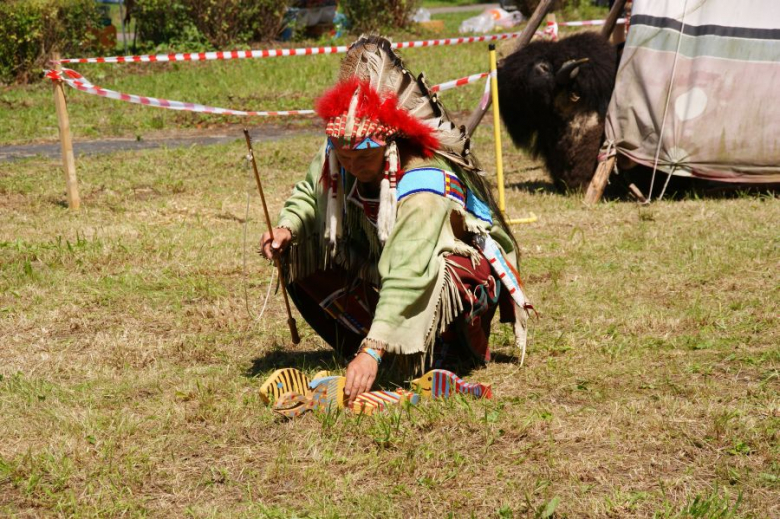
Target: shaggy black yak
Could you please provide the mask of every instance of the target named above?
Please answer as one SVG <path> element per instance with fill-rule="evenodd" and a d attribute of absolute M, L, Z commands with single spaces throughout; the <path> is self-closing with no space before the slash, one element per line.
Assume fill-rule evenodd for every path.
<path fill-rule="evenodd" d="M 594 174 L 603 137 L 605 116 L 614 86 L 617 65 L 616 50 L 605 38 L 595 32 L 582 32 L 556 42 L 548 41 L 533 42 L 502 60 L 498 72 L 498 89 L 501 116 L 515 145 L 528 149 L 536 156 L 542 157 L 556 186 L 563 191 L 584 189 Z"/>

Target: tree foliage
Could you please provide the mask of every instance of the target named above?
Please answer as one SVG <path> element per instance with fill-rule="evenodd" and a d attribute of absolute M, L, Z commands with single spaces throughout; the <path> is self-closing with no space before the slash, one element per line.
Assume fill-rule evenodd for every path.
<path fill-rule="evenodd" d="M 410 23 L 412 17 L 422 2 L 419 0 L 342 0 L 339 4 L 340 8 L 350 22 L 353 32 L 357 33 L 376 32 L 390 28 L 406 28 Z"/>
<path fill-rule="evenodd" d="M 27 82 L 37 77 L 54 51 L 67 55 L 73 55 L 91 52 L 99 49 L 99 43 L 92 31 L 100 27 L 100 14 L 95 0 L 13 0 L 0 3 L 0 83 Z"/>

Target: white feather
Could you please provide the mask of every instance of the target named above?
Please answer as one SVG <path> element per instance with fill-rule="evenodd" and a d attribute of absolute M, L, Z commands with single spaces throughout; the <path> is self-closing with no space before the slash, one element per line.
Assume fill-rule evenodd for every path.
<path fill-rule="evenodd" d="M 393 194 L 391 194 L 390 183 L 388 177 L 381 180 L 380 189 L 380 199 L 377 220 L 377 232 L 379 240 L 384 243 L 389 237 L 393 227 L 395 216 L 393 213 L 395 202 Z"/>
<path fill-rule="evenodd" d="M 338 188 L 335 198 L 329 191 L 326 211 L 326 236 L 329 240 L 332 255 L 334 253 L 339 233 L 340 208 L 338 206 Z M 328 156 L 329 162 L 330 183 L 335 175 L 338 179 L 339 173 L 339 164 L 335 152 L 331 151 Z M 332 187 L 329 184 L 329 189 Z"/>
<path fill-rule="evenodd" d="M 399 167 L 399 159 L 397 146 L 395 142 L 391 141 L 388 145 L 385 153 L 385 157 L 387 162 L 387 173 L 380 183 L 380 200 L 377 218 L 377 232 L 379 240 L 384 244 L 392 232 L 396 218 L 397 206 L 397 190 L 395 186 L 396 178 Z M 393 186 L 391 188 L 391 178 Z"/>

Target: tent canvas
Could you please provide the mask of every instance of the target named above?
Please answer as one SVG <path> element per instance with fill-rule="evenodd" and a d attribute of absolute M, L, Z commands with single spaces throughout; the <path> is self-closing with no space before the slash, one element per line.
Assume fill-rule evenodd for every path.
<path fill-rule="evenodd" d="M 747 2 L 728 0 L 634 0 L 629 34 L 619 68 L 615 88 L 608 111 L 605 131 L 607 139 L 619 153 L 638 163 L 670 173 L 725 182 L 754 183 L 780 183 L 780 28 L 780 0 L 754 0 Z"/>

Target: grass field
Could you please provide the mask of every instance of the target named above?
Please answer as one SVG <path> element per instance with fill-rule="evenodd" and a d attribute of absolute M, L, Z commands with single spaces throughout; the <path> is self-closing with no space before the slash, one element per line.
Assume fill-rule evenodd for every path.
<path fill-rule="evenodd" d="M 585 210 L 580 198 L 550 194 L 539 166 L 505 146 L 511 215 L 538 214 L 539 222 L 515 229 L 523 252 L 522 270 L 541 316 L 533 325 L 533 339 L 524 368 L 508 344 L 509 331 L 496 324 L 494 344 L 498 360 L 466 378 L 493 384 L 495 400 L 454 399 L 362 420 L 345 414 L 311 415 L 292 423 L 278 423 L 257 397 L 257 387 L 275 367 L 298 366 L 311 374 L 324 367 L 339 368 L 328 348 L 305 326 L 301 345 L 291 348 L 279 298 L 273 298 L 262 320 L 254 319 L 262 304 L 271 270 L 252 250 L 262 228 L 258 201 L 253 195 L 247 229 L 250 239 L 244 272 L 243 245 L 246 193 L 254 187 L 243 162 L 244 147 L 239 139 L 232 145 L 99 156 L 78 161 L 84 209 L 76 215 L 66 211 L 58 163 L 39 159 L 0 165 L 0 417 L 0 516 L 383 517 L 777 517 L 780 513 L 778 269 L 780 203 L 772 196 L 662 202 L 646 207 L 616 201 Z M 314 137 L 265 144 L 257 149 L 274 213 L 320 143 Z M 488 171 L 492 169 L 488 130 L 479 130 L 476 141 Z"/>
<path fill-rule="evenodd" d="M 361 419 L 344 413 L 313 414 L 291 423 L 279 422 L 259 400 L 256 389 L 278 367 L 295 366 L 309 373 L 343 366 L 299 318 L 302 344 L 291 347 L 280 298 L 272 297 L 262 319 L 258 319 L 272 270 L 253 250 L 264 224 L 239 132 L 229 145 L 108 154 L 77 159 L 83 211 L 67 211 L 59 162 L 40 158 L 0 164 L 0 517 L 561 517 L 756 518 L 780 517 L 780 235 L 780 202 L 774 195 L 684 199 L 643 205 L 610 201 L 588 210 L 580 197 L 554 194 L 540 165 L 504 142 L 508 209 L 512 218 L 536 213 L 538 222 L 514 228 L 522 251 L 521 271 L 540 316 L 534 323 L 526 364 L 520 367 L 506 327 L 495 324 L 492 342 L 496 361 L 464 378 L 492 384 L 495 398 L 486 402 L 457 398 Z M 305 108 L 334 78 L 338 56 L 196 65 L 82 69 L 94 83 L 120 90 L 238 108 Z M 68 95 L 76 139 L 149 134 L 190 127 L 236 123 L 236 119 L 205 118 L 102 100 L 74 92 Z M 0 144 L 57 139 L 49 86 L 5 88 L 0 94 Z M 276 213 L 320 144 L 320 138 L 299 136 L 256 146 L 272 213 Z M 449 49 L 407 50 L 405 55 L 413 70 L 427 70 L 433 83 L 484 70 L 484 48 L 466 45 Z M 472 108 L 482 88 L 474 85 L 442 95 L 449 109 Z M 482 127 L 473 142 L 487 172 L 494 171 L 491 128 Z"/>

